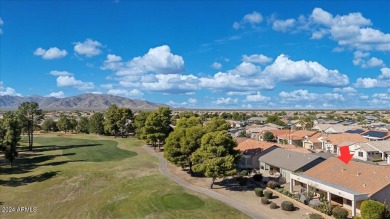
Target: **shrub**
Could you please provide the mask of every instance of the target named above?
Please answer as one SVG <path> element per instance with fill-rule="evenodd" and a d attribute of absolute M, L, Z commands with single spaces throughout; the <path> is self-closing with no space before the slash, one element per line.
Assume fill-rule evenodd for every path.
<path fill-rule="evenodd" d="M 248 171 L 246 170 L 242 170 L 241 173 L 242 176 L 247 176 L 248 175 Z"/>
<path fill-rule="evenodd" d="M 385 218 L 386 210 L 386 209 L 385 205 L 377 201 L 371 200 L 366 200 L 362 202 L 361 207 L 361 215 L 363 219 L 378 219 Z"/>
<path fill-rule="evenodd" d="M 238 181 L 240 186 L 242 186 L 246 185 L 248 179 L 244 177 L 241 178 L 240 177 Z"/>
<path fill-rule="evenodd" d="M 283 201 L 281 204 L 281 206 L 282 210 L 289 211 L 294 211 L 295 209 L 295 208 L 292 202 L 288 201 Z"/>
<path fill-rule="evenodd" d="M 261 203 L 264 204 L 269 204 L 270 203 L 268 199 L 269 198 L 263 197 L 261 199 Z"/>
<path fill-rule="evenodd" d="M 261 197 L 265 196 L 264 195 L 264 190 L 261 188 L 255 188 L 255 192 L 256 196 Z"/>
<path fill-rule="evenodd" d="M 268 190 L 264 191 L 264 196 L 269 199 L 271 199 L 273 195 L 273 192 Z"/>
<path fill-rule="evenodd" d="M 290 195 L 288 194 L 290 194 L 288 190 L 283 189 L 282 194 L 288 196 Z"/>
<path fill-rule="evenodd" d="M 272 209 L 276 209 L 278 206 L 276 203 L 272 202 L 271 201 L 270 208 Z"/>
<path fill-rule="evenodd" d="M 263 178 L 262 174 L 256 174 L 252 176 L 253 180 L 257 182 L 261 182 Z"/>
<path fill-rule="evenodd" d="M 347 219 L 348 215 L 348 211 L 346 209 L 339 207 L 335 207 L 334 209 L 333 207 L 332 214 L 336 219 Z"/>
<path fill-rule="evenodd" d="M 317 205 L 313 206 L 313 208 L 321 212 L 322 213 L 329 215 L 331 215 L 332 214 L 331 207 L 328 202 L 323 202 Z"/>
<path fill-rule="evenodd" d="M 269 181 L 267 184 L 267 187 L 271 188 L 272 189 L 273 189 L 280 186 L 277 182 L 273 181 Z"/>
<path fill-rule="evenodd" d="M 315 214 L 310 214 L 309 218 L 312 219 L 324 219 L 324 217 L 318 214 L 317 214 L 313 213 Z"/>

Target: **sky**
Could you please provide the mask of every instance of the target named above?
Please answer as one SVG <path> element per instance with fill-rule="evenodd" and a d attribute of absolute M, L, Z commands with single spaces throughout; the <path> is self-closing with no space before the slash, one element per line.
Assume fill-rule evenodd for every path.
<path fill-rule="evenodd" d="M 258 1 L 150 1 L 101 0 L 97 1 L 24 1 L 0 0 L 0 95 L 26 96 L 37 95 L 61 98 L 86 93 L 109 94 L 167 104 L 174 107 L 198 108 L 245 109 L 330 109 L 373 108 L 390 109 L 390 1 L 361 0 L 357 1 L 338 0 Z"/>

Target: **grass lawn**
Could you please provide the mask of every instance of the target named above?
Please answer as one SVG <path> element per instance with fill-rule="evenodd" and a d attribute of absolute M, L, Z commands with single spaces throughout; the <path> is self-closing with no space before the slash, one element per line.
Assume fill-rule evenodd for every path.
<path fill-rule="evenodd" d="M 15 162 L 15 166 L 11 169 L 4 160 L 0 158 L 0 207 L 36 207 L 36 213 L 0 213 L 0 218 L 23 218 L 27 217 L 36 218 L 249 218 L 236 210 L 218 201 L 182 188 L 158 172 L 158 160 L 142 149 L 143 142 L 132 138 L 127 139 L 89 135 L 61 135 L 47 134 L 45 135 L 36 135 L 34 143 L 34 153 L 22 152 L 20 156 Z"/>

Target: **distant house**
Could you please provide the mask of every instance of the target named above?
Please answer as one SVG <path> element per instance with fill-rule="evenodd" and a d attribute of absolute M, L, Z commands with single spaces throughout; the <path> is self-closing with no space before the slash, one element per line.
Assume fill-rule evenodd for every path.
<path fill-rule="evenodd" d="M 280 129 L 272 128 L 274 129 L 268 128 L 264 129 L 259 133 L 258 139 L 261 141 L 265 141 L 264 136 L 265 133 L 270 132 L 274 135 L 274 139 L 272 140 L 277 141 L 277 136 L 281 135 L 285 135 L 291 132 L 291 130 L 281 129 Z"/>
<path fill-rule="evenodd" d="M 354 153 L 354 158 L 366 161 L 381 160 L 387 161 L 388 164 L 390 164 L 390 141 L 368 141 L 370 142 L 362 143 L 356 143 L 351 145 L 350 147 L 350 151 Z"/>
<path fill-rule="evenodd" d="M 290 181 L 290 173 L 297 171 L 305 171 L 311 168 L 324 160 L 324 159 L 320 157 L 313 154 L 303 153 L 278 148 L 271 151 L 264 155 L 259 157 L 260 171 L 263 175 L 268 176 L 276 176 L 278 181 L 281 183 L 288 182 Z"/>
<path fill-rule="evenodd" d="M 252 117 L 248 119 L 247 122 L 247 123 L 252 124 L 265 124 L 265 123 L 267 119 L 268 118 L 262 117 Z"/>
<path fill-rule="evenodd" d="M 331 134 L 336 134 L 343 133 L 348 130 L 361 128 L 358 126 L 348 126 L 340 124 L 335 124 L 337 125 L 332 125 L 323 131 L 324 133 Z"/>
<path fill-rule="evenodd" d="M 276 136 L 277 139 L 277 143 L 282 143 L 280 142 L 285 141 L 289 144 L 291 144 L 302 147 L 303 145 L 303 140 L 304 142 L 305 138 L 308 138 L 316 134 L 318 132 L 316 131 L 303 130 L 299 130 L 297 131 L 291 131 L 287 134 L 283 134 L 279 135 Z"/>
<path fill-rule="evenodd" d="M 372 199 L 381 202 L 389 201 L 390 193 L 390 166 L 386 166 L 372 165 L 360 162 L 350 161 L 347 165 L 336 158 L 331 157 L 308 170 L 304 172 L 294 173 L 290 173 L 289 188 L 291 193 L 304 190 L 314 189 L 317 194 L 325 194 L 325 197 L 330 201 L 335 202 L 352 211 L 353 218 L 358 213 L 360 213 L 360 206 L 362 202 L 367 199 Z"/>
<path fill-rule="evenodd" d="M 339 154 L 339 146 L 346 146 L 341 143 L 347 142 L 353 144 L 351 143 L 356 143 L 365 142 L 368 140 L 359 134 L 341 133 L 343 134 L 330 134 L 320 137 L 319 139 L 322 143 L 322 150 L 325 151 L 336 154 Z"/>
<path fill-rule="evenodd" d="M 258 161 L 259 157 L 274 149 L 279 148 L 274 143 L 268 142 L 263 142 L 250 139 L 248 139 L 238 144 L 238 145 L 235 149 L 240 151 L 242 154 L 241 159 L 238 165 L 238 169 L 242 170 L 243 169 L 259 169 L 259 163 Z"/>
<path fill-rule="evenodd" d="M 320 140 L 323 134 L 321 133 L 320 133 L 313 134 L 315 135 L 305 137 L 302 141 L 303 145 L 302 146 L 307 149 L 320 151 L 323 150 L 323 141 Z"/>

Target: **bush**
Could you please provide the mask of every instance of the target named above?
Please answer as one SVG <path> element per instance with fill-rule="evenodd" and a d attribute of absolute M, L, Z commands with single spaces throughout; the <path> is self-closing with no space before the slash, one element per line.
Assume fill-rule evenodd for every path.
<path fill-rule="evenodd" d="M 309 218 L 312 219 L 324 219 L 324 217 L 318 214 L 317 214 L 313 213 L 315 214 L 310 214 Z"/>
<path fill-rule="evenodd" d="M 238 179 L 238 182 L 240 186 L 243 186 L 247 184 L 247 181 L 248 179 L 244 177 L 242 177 Z"/>
<path fill-rule="evenodd" d="M 242 170 L 241 173 L 242 176 L 247 176 L 248 175 L 248 171 L 246 170 Z"/>
<path fill-rule="evenodd" d="M 268 199 L 269 198 L 263 197 L 261 199 L 261 203 L 264 204 L 269 204 L 270 203 Z"/>
<path fill-rule="evenodd" d="M 269 199 L 272 199 L 273 195 L 273 192 L 268 190 L 264 191 L 264 196 Z"/>
<path fill-rule="evenodd" d="M 261 197 L 265 196 L 264 195 L 264 190 L 261 188 L 255 188 L 255 191 L 254 189 L 256 196 Z"/>
<path fill-rule="evenodd" d="M 278 207 L 276 203 L 272 202 L 270 205 L 271 210 L 272 209 L 276 209 Z"/>
<path fill-rule="evenodd" d="M 282 188 L 277 189 L 278 192 L 283 194 L 284 189 Z"/>
<path fill-rule="evenodd" d="M 256 174 L 252 176 L 253 180 L 257 182 L 261 182 L 263 178 L 262 174 Z"/>
<path fill-rule="evenodd" d="M 281 204 L 281 206 L 282 210 L 289 211 L 294 211 L 295 209 L 295 208 L 292 202 L 288 201 L 283 201 Z"/>
<path fill-rule="evenodd" d="M 277 182 L 273 181 L 269 181 L 267 184 L 267 188 L 268 187 L 272 189 L 277 188 L 275 187 L 280 187 L 280 186 Z"/>
<path fill-rule="evenodd" d="M 346 209 L 339 207 L 335 207 L 334 209 L 333 207 L 332 214 L 336 219 L 347 219 L 348 215 L 348 211 Z"/>
<path fill-rule="evenodd" d="M 290 195 L 290 192 L 288 190 L 284 190 L 284 188 L 282 194 L 288 196 Z"/>
<path fill-rule="evenodd" d="M 377 201 L 371 200 L 366 200 L 362 202 L 360 210 L 361 210 L 361 213 L 362 219 L 378 219 L 385 218 L 386 211 L 387 211 L 385 206 L 384 204 Z"/>

